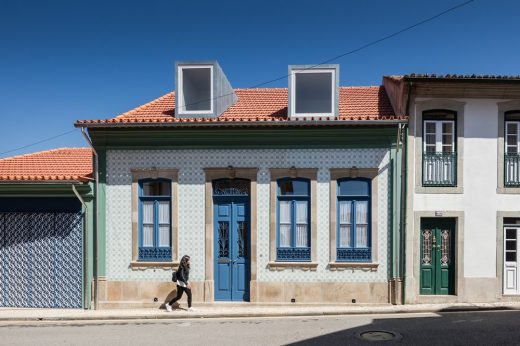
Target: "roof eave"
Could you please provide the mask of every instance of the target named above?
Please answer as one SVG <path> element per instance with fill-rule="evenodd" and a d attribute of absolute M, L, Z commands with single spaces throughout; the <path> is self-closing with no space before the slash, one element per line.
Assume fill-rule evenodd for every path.
<path fill-rule="evenodd" d="M 278 127 L 301 126 L 341 126 L 349 125 L 353 126 L 368 125 L 393 125 L 407 123 L 408 119 L 392 119 L 390 120 L 330 120 L 326 121 L 312 120 L 275 121 L 245 121 L 205 122 L 130 122 L 96 123 L 74 123 L 75 127 L 82 128 L 110 128 L 133 127 Z"/>

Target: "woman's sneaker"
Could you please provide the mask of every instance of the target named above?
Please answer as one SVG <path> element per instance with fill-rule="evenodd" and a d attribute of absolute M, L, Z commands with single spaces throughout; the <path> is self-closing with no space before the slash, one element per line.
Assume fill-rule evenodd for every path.
<path fill-rule="evenodd" d="M 166 302 L 165 307 L 168 312 L 172 312 L 172 308 L 171 304 L 170 306 L 168 302 L 167 304 Z"/>
<path fill-rule="evenodd" d="M 192 307 L 189 307 L 188 310 L 188 312 L 193 312 L 197 310 Z"/>

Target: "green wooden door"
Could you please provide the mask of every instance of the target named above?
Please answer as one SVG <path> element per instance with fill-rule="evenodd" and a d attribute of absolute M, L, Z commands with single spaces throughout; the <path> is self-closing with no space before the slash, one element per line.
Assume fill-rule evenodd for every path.
<path fill-rule="evenodd" d="M 447 295 L 454 294 L 454 279 L 455 265 L 454 261 L 455 243 L 455 221 L 452 219 L 423 219 L 421 223 L 421 228 L 420 239 L 421 243 L 420 262 L 420 294 L 429 295 Z"/>

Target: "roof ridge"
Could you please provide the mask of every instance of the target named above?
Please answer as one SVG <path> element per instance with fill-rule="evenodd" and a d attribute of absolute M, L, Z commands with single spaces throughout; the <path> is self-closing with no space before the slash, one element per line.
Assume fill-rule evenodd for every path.
<path fill-rule="evenodd" d="M 30 157 L 38 155 L 53 153 L 55 152 L 67 150 L 87 150 L 91 151 L 92 150 L 88 147 L 60 147 L 62 148 L 57 148 L 45 150 L 37 152 L 22 154 L 17 155 L 3 158 L 0 158 L 0 161 Z"/>

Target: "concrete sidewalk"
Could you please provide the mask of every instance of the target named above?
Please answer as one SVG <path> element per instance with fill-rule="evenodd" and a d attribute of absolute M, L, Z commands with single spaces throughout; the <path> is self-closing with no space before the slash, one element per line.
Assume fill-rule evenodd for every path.
<path fill-rule="evenodd" d="M 0 322 L 31 321 L 84 321 L 107 320 L 180 319 L 192 318 L 253 317 L 317 316 L 359 314 L 380 314 L 434 312 L 474 311 L 493 310 L 520 310 L 520 303 L 476 303 L 442 304 L 394 305 L 315 305 L 293 304 L 266 304 L 244 303 L 237 304 L 221 303 L 194 305 L 196 311 L 190 312 L 185 310 L 186 306 L 182 305 L 180 309 L 169 312 L 161 308 L 145 309 L 118 309 L 96 310 L 64 309 L 44 309 L 0 308 Z"/>

